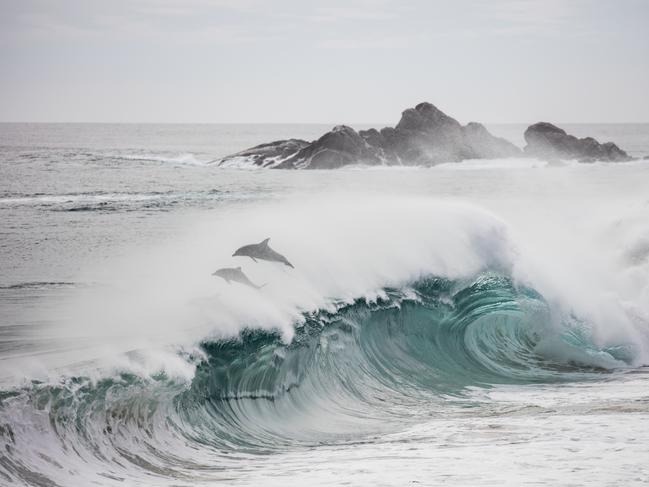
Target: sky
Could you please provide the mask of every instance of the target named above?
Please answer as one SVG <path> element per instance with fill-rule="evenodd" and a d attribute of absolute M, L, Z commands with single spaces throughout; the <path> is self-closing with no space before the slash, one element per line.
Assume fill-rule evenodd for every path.
<path fill-rule="evenodd" d="M 557 122 L 649 122 L 649 0 L 225 0 L 0 0 L 0 121 L 52 122 L 275 123 L 396 123 L 403 109 L 427 100 L 464 123 L 474 120 L 489 123 L 550 121 Z"/>

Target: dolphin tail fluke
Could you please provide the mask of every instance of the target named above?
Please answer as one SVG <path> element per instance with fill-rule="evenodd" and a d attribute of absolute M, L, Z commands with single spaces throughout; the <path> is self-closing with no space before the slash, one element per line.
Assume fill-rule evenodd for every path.
<path fill-rule="evenodd" d="M 286 265 L 292 268 L 294 268 L 294 267 L 290 262 L 286 261 L 285 264 Z"/>

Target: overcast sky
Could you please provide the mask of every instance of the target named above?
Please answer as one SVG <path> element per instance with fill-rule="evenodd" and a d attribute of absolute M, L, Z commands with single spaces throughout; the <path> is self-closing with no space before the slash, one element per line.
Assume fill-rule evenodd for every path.
<path fill-rule="evenodd" d="M 461 121 L 504 122 L 649 122 L 649 0 L 277 0 L 57 0 L 0 0 L 0 121 L 209 122 L 321 122 L 326 123 L 395 122 L 403 109 L 426 99 Z"/>

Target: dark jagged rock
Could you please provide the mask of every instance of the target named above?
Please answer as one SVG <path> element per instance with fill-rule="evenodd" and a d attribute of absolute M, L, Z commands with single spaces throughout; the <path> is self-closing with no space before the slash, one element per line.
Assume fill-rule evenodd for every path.
<path fill-rule="evenodd" d="M 451 162 L 480 157 L 470 146 L 465 138 L 463 127 L 454 119 L 445 114 L 430 103 L 420 103 L 415 108 L 411 108 L 404 111 L 400 120 L 393 131 L 389 131 L 388 147 L 399 159 L 402 164 L 415 165 L 430 165 L 442 162 Z"/>
<path fill-rule="evenodd" d="M 631 160 L 627 153 L 611 142 L 601 144 L 593 138 L 589 137 L 580 139 L 567 133 L 555 125 L 545 122 L 539 122 L 527 128 L 524 135 L 527 145 L 524 150 L 527 155 L 553 159 L 576 159 L 582 162 L 604 161 L 613 162 L 622 162 Z"/>
<path fill-rule="evenodd" d="M 371 145 L 352 128 L 341 124 L 317 140 L 302 149 L 275 167 L 280 168 L 298 169 L 302 168 L 315 169 L 332 169 L 351 164 L 367 164 L 376 165 L 382 162 L 380 150 Z"/>
<path fill-rule="evenodd" d="M 382 148 L 385 143 L 385 140 L 382 135 L 377 129 L 371 128 L 371 129 L 359 131 L 359 135 L 370 145 L 377 148 Z"/>
<path fill-rule="evenodd" d="M 272 167 L 277 165 L 310 144 L 308 141 L 297 139 L 288 139 L 262 144 L 226 157 L 220 160 L 219 165 L 226 166 L 237 166 L 241 164 L 251 164 L 263 167 Z"/>
<path fill-rule="evenodd" d="M 422 103 L 404 111 L 400 120 L 394 128 L 386 127 L 380 130 L 372 129 L 357 132 L 348 126 L 338 126 L 315 141 L 298 148 L 294 153 L 286 155 L 287 151 L 277 152 L 291 141 L 276 142 L 272 148 L 261 146 L 225 158 L 222 164 L 245 157 L 250 157 L 253 164 L 268 167 L 296 169 L 331 169 L 353 164 L 381 165 L 432 165 L 444 162 L 458 162 L 466 159 L 511 157 L 523 154 L 521 150 L 506 140 L 492 136 L 484 126 L 474 122 L 464 126 L 429 103 Z"/>

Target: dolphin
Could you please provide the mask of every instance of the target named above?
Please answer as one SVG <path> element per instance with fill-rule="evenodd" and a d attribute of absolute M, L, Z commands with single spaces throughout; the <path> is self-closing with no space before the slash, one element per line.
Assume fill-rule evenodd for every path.
<path fill-rule="evenodd" d="M 215 271 L 212 275 L 220 277 L 223 279 L 229 284 L 232 282 L 236 282 L 256 289 L 260 289 L 265 286 L 265 284 L 260 286 L 253 284 L 243 272 L 240 266 L 236 268 L 222 268 Z"/>
<path fill-rule="evenodd" d="M 245 256 L 250 257 L 253 261 L 257 262 L 257 259 L 282 263 L 292 268 L 295 268 L 284 256 L 275 251 L 268 245 L 270 238 L 268 238 L 257 244 L 246 245 L 236 250 L 233 256 Z"/>

